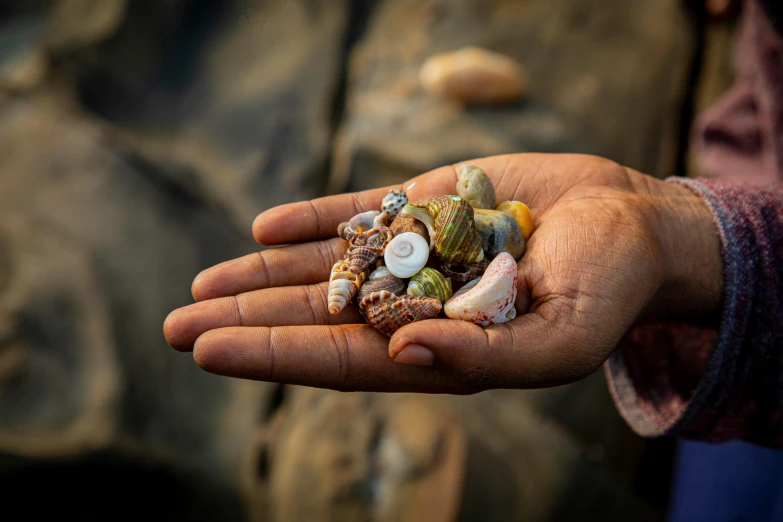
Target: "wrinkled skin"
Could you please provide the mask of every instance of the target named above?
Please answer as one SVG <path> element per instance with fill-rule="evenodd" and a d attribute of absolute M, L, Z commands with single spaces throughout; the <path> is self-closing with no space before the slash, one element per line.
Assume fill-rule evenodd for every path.
<path fill-rule="evenodd" d="M 466 322 L 438 319 L 411 324 L 397 331 L 390 340 L 366 325 L 353 305 L 334 317 L 327 312 L 326 283 L 331 265 L 345 253 L 345 242 L 335 238 L 338 224 L 363 211 L 377 208 L 390 187 L 280 206 L 258 215 L 252 228 L 256 240 L 263 245 L 290 245 L 269 249 L 209 268 L 196 277 L 192 289 L 196 303 L 170 313 L 163 330 L 170 345 L 181 351 L 193 350 L 195 362 L 206 371 L 236 377 L 345 390 L 406 391 L 442 393 L 471 393 L 497 387 L 512 388 L 544 387 L 574 381 L 596 372 L 634 322 L 654 316 L 695 322 L 709 320 L 720 308 L 723 275 L 719 238 L 709 210 L 698 196 L 681 186 L 657 180 L 603 159 L 590 156 L 519 154 L 468 161 L 484 169 L 494 182 L 499 201 L 519 199 L 530 206 L 536 225 L 518 269 L 517 318 L 506 324 L 483 328 Z M 414 202 L 455 191 L 455 165 L 424 174 L 403 185 Z"/>

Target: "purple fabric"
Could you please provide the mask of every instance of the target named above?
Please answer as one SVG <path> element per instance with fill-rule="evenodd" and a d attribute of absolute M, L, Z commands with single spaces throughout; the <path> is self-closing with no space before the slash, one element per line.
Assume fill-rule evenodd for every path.
<path fill-rule="evenodd" d="M 696 123 L 695 143 L 703 166 L 713 179 L 669 178 L 669 182 L 682 184 L 702 196 L 713 212 L 721 239 L 725 273 L 725 293 L 721 320 L 717 331 L 684 324 L 641 324 L 631 331 L 605 365 L 610 389 L 623 416 L 638 433 L 649 436 L 666 435 L 712 442 L 740 439 L 760 444 L 783 447 L 783 185 L 779 184 L 783 178 L 783 42 L 755 1 L 746 3 L 737 55 L 738 84 Z"/>

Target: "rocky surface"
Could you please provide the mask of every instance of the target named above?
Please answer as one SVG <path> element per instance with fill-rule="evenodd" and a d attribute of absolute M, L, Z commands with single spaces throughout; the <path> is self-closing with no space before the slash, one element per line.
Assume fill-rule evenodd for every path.
<path fill-rule="evenodd" d="M 330 193 L 400 182 L 411 176 L 441 165 L 489 155 L 516 152 L 581 152 L 601 155 L 655 176 L 672 174 L 679 144 L 679 122 L 695 45 L 681 0 L 606 1 L 576 0 L 507 0 L 447 2 L 436 0 L 399 0 L 380 3 L 361 42 L 352 52 L 349 69 L 346 112 L 335 151 Z M 457 49 L 472 44 L 505 54 L 519 62 L 528 72 L 527 98 L 515 105 L 499 108 L 466 107 L 426 92 L 419 84 L 418 72 L 422 62 L 435 53 Z"/>

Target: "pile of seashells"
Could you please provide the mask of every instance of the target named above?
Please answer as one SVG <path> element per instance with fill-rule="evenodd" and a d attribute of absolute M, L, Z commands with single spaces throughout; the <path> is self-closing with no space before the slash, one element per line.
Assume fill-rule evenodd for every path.
<path fill-rule="evenodd" d="M 480 168 L 463 164 L 458 170 L 457 195 L 447 195 L 410 205 L 404 190 L 391 190 L 383 200 L 381 211 L 362 212 L 338 227 L 338 235 L 350 244 L 346 256 L 332 267 L 328 290 L 328 310 L 337 315 L 354 297 L 366 322 L 390 338 L 396 330 L 412 322 L 437 317 L 443 310 L 447 317 L 486 326 L 508 322 L 516 316 L 517 272 L 516 262 L 521 258 L 533 227 L 530 211 L 524 203 L 513 201 L 502 202 L 495 210 L 495 191 L 490 179 Z M 456 293 L 454 287 L 462 284 Z"/>

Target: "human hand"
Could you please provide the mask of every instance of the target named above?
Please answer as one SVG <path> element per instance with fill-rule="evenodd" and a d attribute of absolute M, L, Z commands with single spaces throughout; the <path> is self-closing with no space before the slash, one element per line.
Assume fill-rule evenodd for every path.
<path fill-rule="evenodd" d="M 197 275 L 191 290 L 197 303 L 171 312 L 163 328 L 169 345 L 181 351 L 193 350 L 196 363 L 206 371 L 228 376 L 345 390 L 471 393 L 490 388 L 529 388 L 567 383 L 589 375 L 601 366 L 625 333 L 637 320 L 655 315 L 695 321 L 713 314 L 720 305 L 722 293 L 722 264 L 719 241 L 711 213 L 699 197 L 686 188 L 654 179 L 601 158 L 578 155 L 516 154 L 469 161 L 490 175 L 499 201 L 516 200 L 529 204 L 536 226 L 518 267 L 517 318 L 508 323 L 483 328 L 468 322 L 439 318 L 410 324 L 398 330 L 390 340 L 365 324 L 354 304 L 336 316 L 328 314 L 326 292 L 330 267 L 345 254 L 345 242 L 335 237 L 338 224 L 360 212 L 377 208 L 390 187 L 279 206 L 259 215 L 252 226 L 255 239 L 263 245 L 291 245 L 267 250 L 217 265 Z M 421 175 L 403 185 L 412 203 L 455 191 L 456 173 L 452 165 Z"/>

